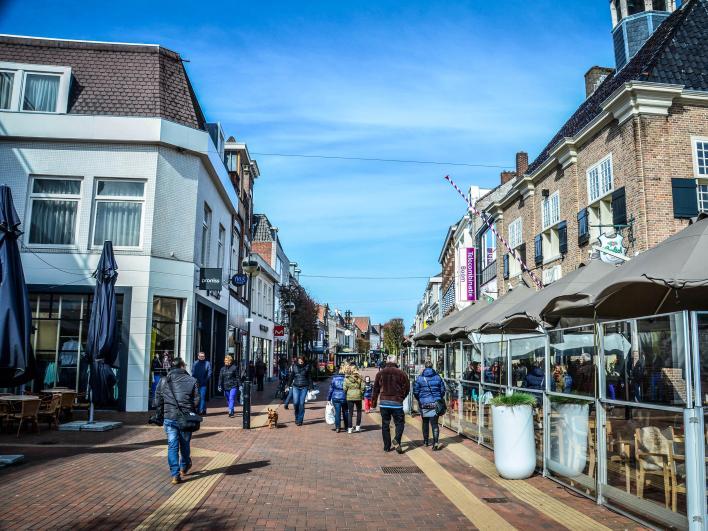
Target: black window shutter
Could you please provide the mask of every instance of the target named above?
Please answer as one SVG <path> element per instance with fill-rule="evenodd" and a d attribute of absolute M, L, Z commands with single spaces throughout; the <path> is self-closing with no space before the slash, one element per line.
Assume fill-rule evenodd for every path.
<path fill-rule="evenodd" d="M 534 242 L 535 252 L 535 264 L 538 265 L 542 264 L 543 260 L 542 243 L 542 235 L 540 234 L 535 236 Z"/>
<path fill-rule="evenodd" d="M 674 214 L 674 218 L 681 219 L 691 218 L 698 215 L 698 207 L 697 184 L 695 179 L 677 178 L 672 178 L 672 193 Z"/>
<path fill-rule="evenodd" d="M 561 221 L 558 225 L 559 253 L 563 255 L 568 253 L 567 230 L 567 221 Z"/>
<path fill-rule="evenodd" d="M 612 192 L 612 198 L 611 203 L 613 220 L 613 224 L 615 227 L 619 225 L 626 225 L 627 223 L 626 201 L 625 188 L 623 187 Z"/>
<path fill-rule="evenodd" d="M 503 257 L 503 278 L 505 279 L 509 279 L 510 273 L 510 269 L 509 265 L 510 255 L 506 253 Z"/>
<path fill-rule="evenodd" d="M 583 246 L 589 242 L 589 226 L 588 209 L 584 208 L 579 212 L 577 216 L 578 224 L 578 245 Z"/>
<path fill-rule="evenodd" d="M 526 244 L 524 243 L 515 249 L 524 264 L 526 263 Z"/>

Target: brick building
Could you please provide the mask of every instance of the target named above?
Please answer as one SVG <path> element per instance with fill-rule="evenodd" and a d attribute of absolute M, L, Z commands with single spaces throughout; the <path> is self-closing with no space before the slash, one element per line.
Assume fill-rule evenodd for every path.
<path fill-rule="evenodd" d="M 517 176 L 509 193 L 488 205 L 487 210 L 495 218 L 496 226 L 543 283 L 548 284 L 587 261 L 593 252 L 620 262 L 657 244 L 686 225 L 687 219 L 708 208 L 708 76 L 708 40 L 704 38 L 708 23 L 708 0 L 689 0 L 676 10 L 672 2 L 631 2 L 633 12 L 628 12 L 628 2 L 611 2 L 615 36 L 625 31 L 623 39 L 614 38 L 619 60 L 615 71 L 594 67 L 586 73 L 587 98 L 521 176 Z M 522 275 L 520 264 L 503 248 L 497 264 L 500 294 L 517 284 Z M 653 32 L 626 33 L 629 22 L 646 24 Z"/>

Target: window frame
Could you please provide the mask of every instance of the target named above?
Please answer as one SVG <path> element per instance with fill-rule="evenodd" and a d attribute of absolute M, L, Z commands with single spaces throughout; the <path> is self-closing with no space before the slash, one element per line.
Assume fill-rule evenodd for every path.
<path fill-rule="evenodd" d="M 510 222 L 508 227 L 509 245 L 512 249 L 514 249 L 519 246 L 523 243 L 523 217 L 518 217 Z M 518 235 L 518 241 L 515 241 L 514 235 Z M 518 225 L 518 230 L 514 228 Z"/>
<path fill-rule="evenodd" d="M 211 225 L 213 217 L 213 211 L 206 201 L 203 204 L 202 231 L 201 237 L 200 260 L 200 265 L 205 268 L 208 267 L 209 257 L 210 259 L 210 249 Z"/>
<path fill-rule="evenodd" d="M 223 271 L 225 256 L 225 246 L 226 228 L 219 222 L 219 227 L 217 243 L 217 268 L 222 268 Z"/>
<path fill-rule="evenodd" d="M 27 233 L 27 238 L 23 239 L 26 246 L 33 248 L 45 249 L 49 248 L 76 249 L 79 247 L 78 236 L 78 230 L 82 204 L 83 182 L 83 177 L 79 176 L 62 176 L 48 175 L 30 174 L 28 193 L 28 212 L 27 219 L 29 220 Z M 67 244 L 51 244 L 31 243 L 30 238 L 33 212 L 35 200 L 52 200 L 75 201 L 77 205 L 75 221 L 73 229 L 73 243 Z M 79 195 L 43 194 L 33 192 L 35 179 L 48 180 L 55 180 L 62 181 L 67 180 L 78 181 L 80 186 Z"/>
<path fill-rule="evenodd" d="M 91 226 L 90 243 L 89 248 L 94 249 L 102 249 L 103 243 L 97 244 L 95 242 L 97 213 L 99 202 L 105 203 L 116 202 L 141 203 L 141 213 L 138 244 L 137 246 L 129 246 L 117 245 L 113 241 L 113 246 L 114 250 L 143 250 L 144 238 L 146 194 L 147 181 L 143 179 L 115 178 L 107 177 L 95 177 L 94 179 L 92 203 L 93 209 Z M 98 187 L 100 182 L 107 182 L 105 181 L 118 182 L 124 182 L 133 183 L 138 182 L 143 184 L 143 190 L 142 197 L 138 198 L 134 196 L 103 196 L 99 198 L 98 193 Z"/>
<path fill-rule="evenodd" d="M 600 201 L 612 193 L 615 189 L 614 167 L 613 154 L 611 152 L 586 169 L 586 176 L 587 202 L 588 206 Z M 603 180 L 604 176 L 602 172 L 602 168 L 605 163 L 609 163 L 610 186 L 608 190 L 603 190 Z M 592 194 L 591 173 L 595 171 L 597 172 L 597 196 L 593 197 Z"/>
<path fill-rule="evenodd" d="M 694 173 L 694 178 L 703 180 L 708 179 L 708 136 L 691 136 L 691 148 Z M 706 151 L 705 160 L 706 165 L 704 169 L 705 173 L 700 173 L 700 169 L 698 157 L 698 143 L 705 144 L 703 149 Z"/>
<path fill-rule="evenodd" d="M 32 64 L 24 63 L 4 62 L 0 61 L 0 71 L 14 73 L 11 101 L 10 109 L 0 109 L 0 112 L 19 112 L 33 114 L 66 114 L 67 112 L 70 87 L 72 74 L 72 70 L 70 66 L 63 66 Z M 57 99 L 54 111 L 40 111 L 24 110 L 23 104 L 25 89 L 27 84 L 26 79 L 28 74 L 47 75 L 53 75 L 59 77 L 59 84 L 57 94 Z"/>
<path fill-rule="evenodd" d="M 708 178 L 704 179 L 696 179 L 696 188 L 698 200 L 698 212 L 708 212 Z M 702 195 L 705 195 L 705 201 L 702 201 Z M 705 187 L 705 191 L 701 191 L 701 187 Z M 706 206 L 701 207 L 703 203 Z"/>
<path fill-rule="evenodd" d="M 560 194 L 558 190 L 546 197 L 545 196 L 541 202 L 541 212 L 542 232 L 544 232 L 558 224 L 561 220 Z M 557 206 L 557 211 L 554 219 L 551 215 L 553 212 L 552 206 L 555 199 Z M 548 216 L 548 222 L 547 224 L 545 213 L 547 204 L 549 209 Z"/>

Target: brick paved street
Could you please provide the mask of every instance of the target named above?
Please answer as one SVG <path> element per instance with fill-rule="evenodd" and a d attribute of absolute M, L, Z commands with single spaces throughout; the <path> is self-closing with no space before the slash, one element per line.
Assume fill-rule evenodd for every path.
<path fill-rule="evenodd" d="M 40 435 L 23 434 L 19 441 L 12 435 L 0 435 L 1 453 L 25 453 L 28 462 L 0 470 L 0 529 L 132 529 L 143 524 L 143 528 L 315 529 L 378 528 L 398 529 L 441 528 L 449 529 L 496 528 L 487 517 L 501 517 L 510 528 L 527 529 L 603 528 L 636 529 L 636 524 L 537 476 L 523 483 L 568 506 L 568 526 L 559 524 L 559 515 L 543 511 L 543 503 L 526 503 L 463 459 L 466 454 L 489 460 L 492 453 L 470 442 L 451 437 L 445 440 L 448 448 L 436 454 L 417 446 L 422 438 L 415 418 L 407 425 L 408 451 L 403 455 L 383 453 L 377 414 L 365 415 L 362 434 L 334 434 L 324 420 L 326 382 L 321 382 L 322 400 L 308 406 L 304 426 L 296 428 L 291 410 L 280 409 L 279 430 L 260 428 L 245 432 L 240 429 L 241 418 L 227 419 L 222 400 L 214 400 L 203 429 L 193 437 L 194 473 L 182 486 L 170 485 L 162 430 L 142 424 L 147 415 L 100 413 L 104 417 L 121 417 L 127 425 L 110 433 L 69 433 L 43 430 Z M 419 466 L 425 473 L 383 474 L 382 465 Z M 272 387 L 256 396 L 254 411 L 261 411 L 272 398 Z M 487 504 L 482 498 L 508 498 L 508 503 Z M 473 503 L 463 514 L 455 502 Z M 265 419 L 262 414 L 253 418 L 256 425 Z M 571 520 L 574 513 L 582 520 Z"/>

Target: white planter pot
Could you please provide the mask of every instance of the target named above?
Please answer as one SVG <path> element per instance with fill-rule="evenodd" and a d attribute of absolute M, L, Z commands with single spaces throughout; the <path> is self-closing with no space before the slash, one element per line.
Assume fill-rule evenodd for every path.
<path fill-rule="evenodd" d="M 550 454 L 547 468 L 560 475 L 567 477 L 574 477 L 582 474 L 587 462 L 587 458 L 589 423 L 589 404 L 560 404 L 553 406 L 553 410 L 558 414 L 558 418 L 553 421 L 551 436 Z"/>
<path fill-rule="evenodd" d="M 531 406 L 526 405 L 522 406 L 492 406 L 494 453 L 495 465 L 499 474 L 505 479 L 524 479 L 530 477 L 534 472 L 536 461 L 534 431 Z"/>

